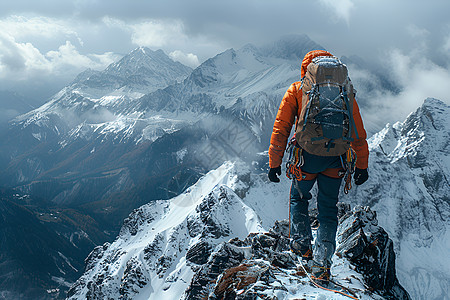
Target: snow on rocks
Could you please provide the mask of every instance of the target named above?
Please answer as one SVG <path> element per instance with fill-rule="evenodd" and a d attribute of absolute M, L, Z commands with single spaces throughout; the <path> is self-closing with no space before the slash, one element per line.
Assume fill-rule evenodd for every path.
<path fill-rule="evenodd" d="M 253 233 L 243 240 L 236 238 L 221 244 L 211 253 L 207 262 L 202 265 L 195 274 L 183 298 L 192 300 L 201 299 L 256 299 L 260 298 L 275 299 L 318 299 L 322 297 L 326 299 L 348 299 L 346 296 L 312 286 L 308 278 L 302 269 L 298 267 L 297 259 L 289 250 L 289 239 L 287 235 L 288 220 L 277 222 L 269 232 Z M 341 218 L 339 228 L 340 253 L 334 257 L 335 264 L 332 270 L 332 278 L 350 289 L 360 299 L 410 299 L 409 295 L 397 281 L 395 269 L 395 255 L 392 248 L 392 243 L 384 230 L 377 225 L 376 214 L 367 207 L 357 207 L 353 211 L 349 211 Z M 387 258 L 389 265 L 384 262 Z"/>
<path fill-rule="evenodd" d="M 362 274 L 366 285 L 372 290 L 383 296 L 386 299 L 410 299 L 406 290 L 400 285 L 396 276 L 395 261 L 395 255 L 393 247 L 393 243 L 383 228 L 379 226 L 376 217 L 376 213 L 368 207 L 357 206 L 353 211 L 348 213 L 340 219 L 340 224 L 337 236 L 337 240 L 338 246 L 335 255 L 347 258 L 355 267 L 358 272 Z"/>
<path fill-rule="evenodd" d="M 216 245 L 233 237 L 245 238 L 250 232 L 257 232 L 262 230 L 257 217 L 251 209 L 243 203 L 230 187 L 235 187 L 240 173 L 233 171 L 234 164 L 226 163 L 219 168 L 210 172 L 184 193 L 177 197 L 167 201 L 156 201 L 135 210 L 125 221 L 118 238 L 115 242 L 98 247 L 89 256 L 85 273 L 75 284 L 68 293 L 68 299 L 77 299 L 95 295 L 101 298 L 126 299 L 179 299 L 186 288 L 186 282 L 190 282 L 196 266 L 204 261 L 198 256 L 197 250 L 207 257 Z"/>
<path fill-rule="evenodd" d="M 264 296 L 273 299 L 283 299 L 332 297 L 336 299 L 346 299 L 345 296 L 313 287 L 304 273 L 300 271 L 296 257 L 289 251 L 288 220 L 277 221 L 271 230 L 265 230 L 254 210 L 245 204 L 233 190 L 244 185 L 240 178 L 248 178 L 248 170 L 240 163 L 226 163 L 217 169 L 208 173 L 184 193 L 168 201 L 156 201 L 135 210 L 125 221 L 119 236 L 115 242 L 95 248 L 86 261 L 86 271 L 68 292 L 68 299 L 92 298 L 113 299 L 215 299 L 251 299 Z M 377 225 L 376 214 L 365 207 L 348 212 L 348 206 L 340 204 L 341 216 L 339 248 L 342 254 L 334 257 L 335 263 L 332 270 L 333 278 L 347 284 L 362 299 L 394 299 L 390 295 L 400 296 L 399 300 L 409 298 L 396 280 L 395 267 L 386 267 L 384 257 L 391 263 L 394 258 L 392 244 L 384 230 Z M 373 250 L 373 239 L 381 240 Z M 251 187 L 244 195 L 252 196 Z M 369 259 L 369 266 L 360 266 L 367 261 L 363 259 Z M 372 273 L 379 280 L 374 282 Z"/>
<path fill-rule="evenodd" d="M 349 194 L 348 201 L 354 205 L 358 204 L 370 207 L 377 212 L 379 224 L 386 230 L 393 241 L 394 249 L 397 255 L 397 270 L 400 282 L 410 293 L 414 299 L 443 299 L 449 295 L 450 267 L 448 260 L 450 256 L 449 234 L 450 230 L 450 206 L 449 202 L 450 188 L 450 150 L 449 146 L 450 134 L 450 106 L 440 100 L 429 98 L 417 110 L 409 115 L 405 121 L 387 126 L 368 140 L 370 153 L 369 162 L 369 180 L 363 185 L 355 187 Z"/>

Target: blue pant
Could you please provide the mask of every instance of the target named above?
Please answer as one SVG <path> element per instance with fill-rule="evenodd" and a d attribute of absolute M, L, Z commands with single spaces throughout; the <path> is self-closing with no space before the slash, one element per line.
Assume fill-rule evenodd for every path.
<path fill-rule="evenodd" d="M 299 190 L 301 191 L 302 196 L 300 195 L 294 181 L 290 192 L 290 206 L 291 236 L 301 244 L 303 245 L 311 243 L 312 236 L 308 212 L 308 200 L 312 198 L 310 191 L 317 180 L 318 187 L 317 204 L 318 208 L 318 220 L 320 225 L 317 232 L 317 237 L 314 249 L 314 260 L 322 264 L 331 264 L 331 258 L 334 253 L 336 245 L 335 239 L 338 221 L 337 212 L 337 206 L 339 191 L 342 178 L 333 178 L 320 173 L 330 168 L 341 168 L 340 156 L 327 157 L 312 155 L 303 150 L 304 165 L 301 167 L 302 171 L 312 174 L 317 174 L 317 177 L 311 180 L 305 180 L 297 181 Z"/>

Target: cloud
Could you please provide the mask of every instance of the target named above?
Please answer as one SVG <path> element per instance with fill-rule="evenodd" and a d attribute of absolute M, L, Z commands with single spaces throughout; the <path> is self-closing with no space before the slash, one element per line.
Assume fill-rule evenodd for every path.
<path fill-rule="evenodd" d="M 130 23 L 119 19 L 108 17 L 104 17 L 103 21 L 107 26 L 116 27 L 129 32 L 131 35 L 131 41 L 136 45 L 141 46 L 145 46 L 153 48 L 160 48 L 169 44 L 173 44 L 175 42 L 186 41 L 188 38 L 184 31 L 184 24 L 179 20 L 174 19 L 168 20 L 148 20 L 141 22 Z"/>
<path fill-rule="evenodd" d="M 68 20 L 45 17 L 46 16 L 34 16 L 30 17 L 14 15 L 0 20 L 0 30 L 12 37 L 19 42 L 29 42 L 40 45 L 38 47 L 45 45 L 47 43 L 57 40 L 70 40 L 83 46 L 83 42 L 78 34 L 75 26 Z"/>
<path fill-rule="evenodd" d="M 214 54 L 225 49 L 220 49 L 215 43 L 210 41 L 207 37 L 200 35 L 189 35 L 184 23 L 178 19 L 168 19 L 164 20 L 154 19 L 137 22 L 133 23 L 109 17 L 104 17 L 103 21 L 107 26 L 116 28 L 129 33 L 131 42 L 137 46 L 146 46 L 155 50 L 162 49 L 169 53 L 171 58 L 191 67 L 197 67 L 200 63 L 198 55 L 193 53 L 196 50 L 207 51 L 209 55 Z"/>
<path fill-rule="evenodd" d="M 449 51 L 450 53 L 450 37 L 449 35 L 446 39 L 446 41 L 444 43 L 443 47 L 445 51 Z"/>
<path fill-rule="evenodd" d="M 450 24 L 447 26 L 446 27 L 446 32 L 444 35 L 442 44 L 439 48 L 438 50 L 440 53 L 444 58 L 447 63 L 448 66 L 450 66 Z"/>
<path fill-rule="evenodd" d="M 13 73 L 20 77 L 17 79 L 25 79 L 20 76 L 23 72 L 26 72 L 28 68 L 36 69 L 41 69 L 45 63 L 45 59 L 39 51 L 29 43 L 17 43 L 13 37 L 4 32 L 0 32 L 0 68 L 2 71 L 0 77 L 9 78 Z"/>
<path fill-rule="evenodd" d="M 182 22 L 178 20 L 160 21 L 154 20 L 135 24 L 131 26 L 133 32 L 131 38 L 133 43 L 138 45 L 159 48 L 178 40 L 187 40 L 187 37 L 184 32 L 184 26 Z"/>
<path fill-rule="evenodd" d="M 67 26 L 63 20 L 41 16 L 28 17 L 24 16 L 17 15 L 13 15 L 1 20 L 0 21 L 0 28 L 7 31 L 11 35 L 19 39 L 25 37 L 34 36 L 38 35 L 38 36 L 46 38 L 50 38 L 58 34 L 77 35 L 76 32 L 71 29 Z"/>
<path fill-rule="evenodd" d="M 421 52 L 414 49 L 407 53 L 398 49 L 394 49 L 387 52 L 385 65 L 392 72 L 386 76 L 397 86 L 400 87 L 400 92 L 395 93 L 385 89 L 379 82 L 374 94 L 369 96 L 369 104 L 364 112 L 363 117 L 371 129 L 372 133 L 380 129 L 387 123 L 393 123 L 404 120 L 408 114 L 414 111 L 421 106 L 424 100 L 429 97 L 436 98 L 450 104 L 450 97 L 448 91 L 448 82 L 450 82 L 450 69 L 436 64 Z"/>
<path fill-rule="evenodd" d="M 352 0 L 320 0 L 321 4 L 323 5 L 329 9 L 329 13 L 331 13 L 331 15 L 335 15 L 337 17 L 342 19 L 349 25 L 352 10 L 356 7 Z"/>
<path fill-rule="evenodd" d="M 194 54 L 190 53 L 186 54 L 183 52 L 179 50 L 176 50 L 172 52 L 168 55 L 175 61 L 177 61 L 183 63 L 183 64 L 193 68 L 197 67 L 200 63 L 198 57 Z"/>
<path fill-rule="evenodd" d="M 415 38 L 421 38 L 421 39 L 425 38 L 430 35 L 430 31 L 429 31 L 426 29 L 418 27 L 416 24 L 409 24 L 406 29 L 411 36 Z"/>
<path fill-rule="evenodd" d="M 45 52 L 40 50 L 32 42 L 19 42 L 6 31 L 0 30 L 0 90 L 20 91 L 24 95 L 31 99 L 34 105 L 40 105 L 52 95 L 69 83 L 81 72 L 88 68 L 101 70 L 111 63 L 117 60 L 122 56 L 111 52 L 82 54 L 77 47 L 67 40 L 55 48 Z"/>
<path fill-rule="evenodd" d="M 87 68 L 100 69 L 104 68 L 119 57 L 111 52 L 106 52 L 102 54 L 81 54 L 73 42 L 83 48 L 83 42 L 79 36 L 75 26 L 66 20 L 37 16 L 32 17 L 18 16 L 11 16 L 0 20 L 0 78 L 4 81 L 21 81 L 37 79 L 41 80 L 45 77 L 59 77 L 56 81 L 61 80 L 69 82 L 80 72 Z M 50 48 L 47 52 L 40 49 Z M 57 45 L 55 49 L 48 45 Z M 35 46 L 45 44 L 46 47 Z"/>
<path fill-rule="evenodd" d="M 34 76 L 38 75 L 42 76 L 49 75 L 63 76 L 68 73 L 73 76 L 77 73 L 87 68 L 98 69 L 104 68 L 110 63 L 119 57 L 109 52 L 102 54 L 82 55 L 70 41 L 67 41 L 56 50 L 52 50 L 43 54 L 35 47 L 30 43 L 18 43 L 10 36 L 0 33 L 0 68 L 4 71 L 0 74 L 0 78 L 9 78 L 14 77 L 19 80 L 29 79 Z"/>

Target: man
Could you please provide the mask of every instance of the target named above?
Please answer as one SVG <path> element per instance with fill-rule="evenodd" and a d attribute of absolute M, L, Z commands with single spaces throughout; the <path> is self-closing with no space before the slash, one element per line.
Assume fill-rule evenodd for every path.
<path fill-rule="evenodd" d="M 315 50 L 306 54 L 302 62 L 301 71 L 302 81 L 293 83 L 284 95 L 277 114 L 273 129 L 269 151 L 269 162 L 270 170 L 268 176 L 271 182 L 279 182 L 277 175 L 281 175 L 281 165 L 283 156 L 294 121 L 296 126 L 296 146 L 301 148 L 300 152 L 302 164 L 299 164 L 301 177 L 293 180 L 290 195 L 290 222 L 291 250 L 309 261 L 313 258 L 312 269 L 312 274 L 315 279 L 327 283 L 330 276 L 331 259 L 336 247 L 335 241 L 338 221 L 337 214 L 337 206 L 339 190 L 345 171 L 345 154 L 338 152 L 327 152 L 331 149 L 336 148 L 332 139 L 322 145 L 318 152 L 314 147 L 304 147 L 297 142 L 306 134 L 304 129 L 307 122 L 303 120 L 305 111 L 311 109 L 306 104 L 307 98 L 311 97 L 314 85 L 310 85 L 306 92 L 304 79 L 309 71 L 308 66 L 312 61 L 322 58 L 334 57 L 329 52 L 321 50 Z M 345 72 L 345 81 L 352 95 L 342 97 L 342 86 L 340 97 L 347 101 L 351 117 L 347 121 L 350 127 L 347 131 L 349 135 L 346 149 L 350 147 L 356 152 L 357 159 L 354 171 L 354 179 L 356 186 L 364 183 L 368 178 L 368 146 L 366 140 L 366 134 L 354 95 L 353 87 Z M 312 235 L 308 212 L 308 200 L 312 198 L 310 191 L 316 181 L 318 188 L 317 202 L 319 226 L 315 243 L 314 251 L 312 254 Z M 347 173 L 349 182 L 351 173 Z M 323 137 L 316 138 L 316 140 L 323 139 Z"/>

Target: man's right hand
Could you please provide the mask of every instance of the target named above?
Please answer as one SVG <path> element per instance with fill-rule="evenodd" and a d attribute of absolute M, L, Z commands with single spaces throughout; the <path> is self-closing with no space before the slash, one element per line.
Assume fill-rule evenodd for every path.
<path fill-rule="evenodd" d="M 268 175 L 269 180 L 272 182 L 280 182 L 280 180 L 277 176 L 277 175 L 281 175 L 281 166 L 279 166 L 275 168 L 270 168 Z"/>
<path fill-rule="evenodd" d="M 367 169 L 362 169 L 356 168 L 355 172 L 354 173 L 354 180 L 356 185 L 360 185 L 367 181 L 369 177 Z"/>

